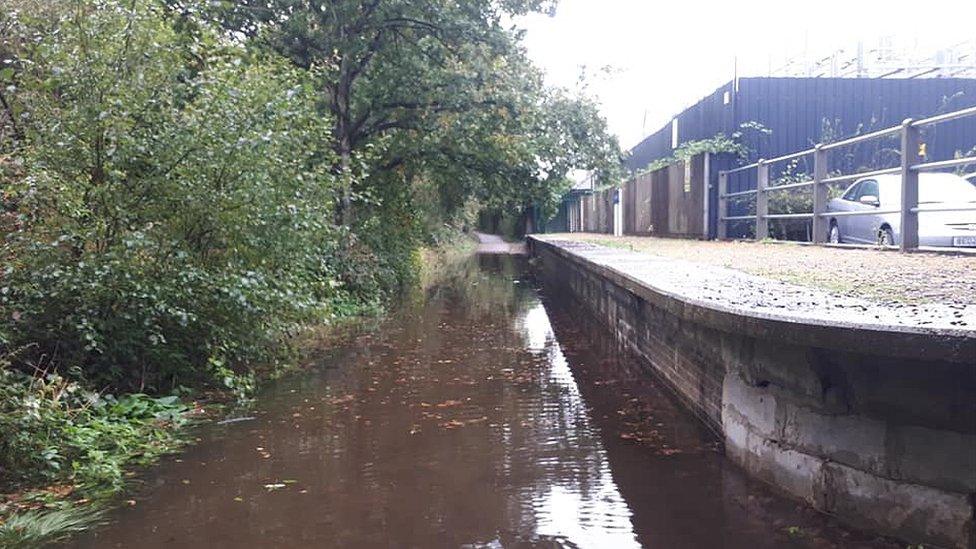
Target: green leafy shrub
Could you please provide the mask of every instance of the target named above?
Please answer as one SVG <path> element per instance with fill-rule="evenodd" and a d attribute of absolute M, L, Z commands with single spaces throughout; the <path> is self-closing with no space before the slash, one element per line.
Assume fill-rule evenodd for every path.
<path fill-rule="evenodd" d="M 32 376 L 4 367 L 0 374 L 0 490 L 11 491 L 22 485 L 69 482 L 90 495 L 100 491 L 114 492 L 122 487 L 124 466 L 147 462 L 178 444 L 175 428 L 183 425 L 186 406 L 175 396 L 155 398 L 142 394 L 130 394 L 118 397 L 97 394 L 54 373 Z"/>
<path fill-rule="evenodd" d="M 17 154 L 24 167 L 6 188 L 8 208 L 16 218 L 15 228 L 6 235 L 5 254 L 11 258 L 2 275 L 0 301 L 7 324 L 1 332 L 9 348 L 31 346 L 21 365 L 53 358 L 62 369 L 76 366 L 89 381 L 127 389 L 159 391 L 216 377 L 240 387 L 252 365 L 280 360 L 282 338 L 295 324 L 326 318 L 338 291 L 343 261 L 335 261 L 343 234 L 330 224 L 334 184 L 328 130 L 317 110 L 314 74 L 219 43 L 203 29 L 191 35 L 179 34 L 156 4 L 140 2 L 61 0 L 59 33 L 39 39 L 26 54 L 14 99 L 24 120 L 25 145 Z M 23 15 L 24 29 L 36 24 Z"/>
<path fill-rule="evenodd" d="M 178 448 L 183 442 L 178 430 L 186 421 L 187 408 L 176 396 L 152 397 L 142 394 L 100 395 L 55 373 L 26 374 L 10 369 L 6 358 L 0 361 L 0 493 L 20 493 L 18 501 L 0 499 L 0 546 L 38 546 L 57 541 L 90 527 L 101 516 L 100 503 L 124 488 L 126 470 L 133 466 L 150 464 L 163 454 Z M 72 506 L 64 497 L 95 504 L 86 506 Z"/>

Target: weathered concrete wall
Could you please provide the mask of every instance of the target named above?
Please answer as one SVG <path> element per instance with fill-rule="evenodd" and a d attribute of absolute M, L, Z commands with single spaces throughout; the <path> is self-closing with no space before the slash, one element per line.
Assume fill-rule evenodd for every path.
<path fill-rule="evenodd" d="M 753 474 L 820 509 L 857 525 L 911 541 L 957 547 L 975 547 L 974 506 L 976 499 L 976 346 L 969 340 L 923 333 L 890 334 L 843 325 L 843 338 L 824 328 L 736 316 L 636 282 L 633 278 L 546 241 L 533 238 L 529 248 L 540 266 L 545 283 L 570 292 L 614 333 L 620 345 L 644 359 L 650 371 L 662 378 L 703 420 L 724 435 L 727 456 Z M 928 348 L 919 348 L 927 336 L 931 340 Z"/>

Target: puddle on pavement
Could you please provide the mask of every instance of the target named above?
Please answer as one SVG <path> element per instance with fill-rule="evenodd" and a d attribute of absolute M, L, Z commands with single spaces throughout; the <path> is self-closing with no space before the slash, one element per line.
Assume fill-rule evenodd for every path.
<path fill-rule="evenodd" d="M 255 419 L 201 428 L 201 442 L 149 472 L 134 504 L 112 512 L 109 525 L 72 542 L 79 547 L 719 547 L 880 547 L 885 541 L 838 527 L 834 522 L 751 481 L 721 456 L 719 440 L 630 359 L 617 355 L 607 335 L 578 312 L 564 309 L 567 298 L 543 295 L 526 272 L 524 260 L 508 256 L 479 256 L 413 306 L 408 306 L 375 331 L 325 359 L 314 370 L 282 380 L 265 390 L 249 413 Z"/>

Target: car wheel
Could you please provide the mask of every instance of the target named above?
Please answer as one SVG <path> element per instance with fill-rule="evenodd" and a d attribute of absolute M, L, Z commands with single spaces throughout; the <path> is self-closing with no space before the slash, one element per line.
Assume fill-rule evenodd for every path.
<path fill-rule="evenodd" d="M 879 231 L 878 242 L 879 246 L 893 246 L 895 245 L 893 232 L 889 227 L 884 227 Z"/>
<path fill-rule="evenodd" d="M 841 243 L 841 239 L 839 229 L 836 223 L 831 223 L 829 231 L 828 240 L 829 242 L 834 244 Z"/>

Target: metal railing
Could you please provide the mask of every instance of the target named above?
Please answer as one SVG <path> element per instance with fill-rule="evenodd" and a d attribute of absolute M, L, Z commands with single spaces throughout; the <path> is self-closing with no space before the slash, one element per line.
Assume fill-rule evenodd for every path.
<path fill-rule="evenodd" d="M 918 214 L 928 211 L 950 211 L 946 209 L 918 208 L 918 187 L 919 173 L 976 163 L 976 156 L 929 162 L 920 162 L 921 128 L 968 117 L 976 117 L 976 106 L 919 120 L 907 119 L 900 125 L 826 144 L 819 144 L 812 148 L 724 171 L 719 172 L 719 212 L 718 239 L 728 239 L 728 222 L 755 221 L 755 240 L 762 240 L 769 237 L 769 221 L 777 219 L 812 219 L 812 239 L 815 244 L 823 244 L 827 238 L 827 223 L 830 217 L 845 216 L 900 214 L 901 228 L 900 250 L 908 252 L 919 247 Z M 838 212 L 826 212 L 829 185 L 869 177 L 901 173 L 901 205 L 899 209 Z M 827 176 L 827 153 L 838 148 L 891 136 L 900 134 L 900 152 L 901 162 L 899 167 L 833 176 Z M 813 186 L 813 211 L 809 213 L 769 214 L 769 194 L 773 192 Z M 813 155 L 814 171 L 812 180 L 778 185 L 770 185 L 769 170 L 771 164 L 804 158 Z M 756 189 L 727 193 L 729 175 L 749 171 L 756 170 Z M 741 197 L 755 195 L 756 214 L 727 216 L 729 199 Z M 976 211 L 976 206 L 951 208 L 952 211 Z"/>

